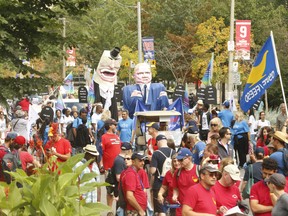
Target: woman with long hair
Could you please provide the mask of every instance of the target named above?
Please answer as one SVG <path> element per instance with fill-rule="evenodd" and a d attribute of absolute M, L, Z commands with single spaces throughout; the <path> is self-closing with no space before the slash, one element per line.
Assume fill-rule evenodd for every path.
<path fill-rule="evenodd" d="M 264 149 L 264 153 L 266 157 L 269 153 L 269 150 L 267 146 L 271 141 L 271 133 L 273 132 L 272 128 L 268 126 L 265 126 L 261 128 L 259 134 L 256 145 L 256 147 L 263 147 Z"/>
<path fill-rule="evenodd" d="M 249 148 L 249 128 L 248 124 L 245 119 L 244 121 L 244 116 L 243 112 L 238 111 L 235 115 L 235 124 L 233 125 L 234 137 L 234 149 L 237 157 L 237 152 L 238 154 L 238 159 L 239 167 L 243 167 L 243 166 L 246 161 L 246 155 L 248 154 Z"/>
<path fill-rule="evenodd" d="M 259 119 L 256 123 L 258 131 L 263 127 L 265 126 L 269 126 L 270 127 L 271 125 L 269 120 L 266 120 L 265 116 L 266 116 L 264 111 L 261 111 L 259 114 Z"/>

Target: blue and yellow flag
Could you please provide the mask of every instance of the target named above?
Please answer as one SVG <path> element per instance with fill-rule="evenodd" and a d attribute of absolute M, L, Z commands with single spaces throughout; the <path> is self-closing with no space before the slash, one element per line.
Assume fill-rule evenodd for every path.
<path fill-rule="evenodd" d="M 260 97 L 264 94 L 266 89 L 267 89 L 272 85 L 279 74 L 279 70 L 277 57 L 276 50 L 274 44 L 273 36 L 272 34 L 265 43 L 258 55 L 255 61 L 249 76 L 242 95 L 240 102 L 241 109 L 246 113 Z"/>
<path fill-rule="evenodd" d="M 214 53 L 212 53 L 212 55 L 211 60 L 210 60 L 207 68 L 201 81 L 205 86 L 207 86 L 211 85 L 212 76 L 213 72 L 213 65 L 214 57 Z"/>

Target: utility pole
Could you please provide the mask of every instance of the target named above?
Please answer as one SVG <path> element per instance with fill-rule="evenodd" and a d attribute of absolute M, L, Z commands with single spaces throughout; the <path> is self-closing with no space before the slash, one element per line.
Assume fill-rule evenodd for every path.
<path fill-rule="evenodd" d="M 65 43 L 63 43 L 63 60 L 62 58 L 63 64 L 62 69 L 62 73 L 63 81 L 66 77 L 66 65 L 65 54 L 66 52 Z M 60 20 L 62 20 L 63 25 L 63 29 L 62 36 L 64 40 L 66 37 L 66 18 L 60 18 Z"/>
<path fill-rule="evenodd" d="M 232 47 L 228 48 L 229 54 L 229 62 L 228 79 L 228 94 L 231 94 L 233 91 L 233 79 L 232 75 L 233 71 L 233 61 L 234 43 L 234 14 L 235 0 L 231 0 L 231 4 L 230 19 L 230 39 L 229 37 L 230 46 Z"/>
<path fill-rule="evenodd" d="M 138 63 L 142 63 L 142 39 L 141 24 L 141 5 L 139 1 L 137 3 L 137 18 L 138 40 Z"/>

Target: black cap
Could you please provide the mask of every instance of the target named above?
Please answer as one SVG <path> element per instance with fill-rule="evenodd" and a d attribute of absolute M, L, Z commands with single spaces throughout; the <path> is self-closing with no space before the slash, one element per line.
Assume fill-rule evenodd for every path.
<path fill-rule="evenodd" d="M 132 149 L 132 148 L 131 144 L 127 142 L 123 142 L 121 145 L 121 150 L 128 150 Z"/>
<path fill-rule="evenodd" d="M 158 123 L 154 122 L 149 122 L 151 123 L 147 124 L 147 127 L 150 127 L 156 129 L 158 132 L 160 128 L 160 127 Z"/>
<path fill-rule="evenodd" d="M 114 49 L 110 51 L 110 56 L 115 59 L 116 58 L 117 58 L 120 52 L 120 48 L 119 47 L 115 47 Z"/>
<path fill-rule="evenodd" d="M 161 134 L 157 136 L 156 139 L 157 142 L 161 140 L 167 140 L 166 136 Z"/>

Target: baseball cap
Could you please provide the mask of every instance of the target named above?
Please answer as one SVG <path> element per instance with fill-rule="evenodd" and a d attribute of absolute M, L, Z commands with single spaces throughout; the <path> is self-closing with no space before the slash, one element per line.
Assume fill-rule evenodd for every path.
<path fill-rule="evenodd" d="M 178 160 L 184 159 L 183 158 L 188 156 L 192 156 L 192 152 L 187 148 L 182 148 L 178 153 L 178 154 L 176 158 Z"/>
<path fill-rule="evenodd" d="M 230 102 L 227 100 L 225 100 L 222 105 L 226 107 L 226 108 L 230 107 Z"/>
<path fill-rule="evenodd" d="M 147 124 L 147 127 L 151 127 L 157 130 L 157 132 L 160 128 L 159 124 L 155 122 L 149 122 L 151 123 Z"/>
<path fill-rule="evenodd" d="M 131 159 L 134 160 L 136 159 L 143 160 L 147 158 L 148 157 L 140 153 L 133 153 Z"/>
<path fill-rule="evenodd" d="M 156 139 L 157 142 L 161 140 L 167 140 L 166 136 L 161 134 L 157 136 Z"/>
<path fill-rule="evenodd" d="M 122 142 L 121 146 L 121 150 L 128 150 L 132 149 L 132 147 L 130 143 L 126 142 Z"/>
<path fill-rule="evenodd" d="M 199 131 L 196 121 L 193 120 L 191 121 L 188 122 L 189 127 L 188 125 L 188 131 L 187 132 L 191 134 L 198 134 L 199 132 Z"/>
<path fill-rule="evenodd" d="M 275 173 L 273 174 L 269 177 L 270 178 L 265 179 L 265 182 L 274 184 L 276 186 L 281 187 L 285 187 L 286 183 L 286 179 L 284 175 L 279 173 Z"/>
<path fill-rule="evenodd" d="M 207 171 L 212 173 L 215 172 L 220 172 L 217 167 L 217 165 L 210 164 L 206 164 L 203 166 L 202 167 L 200 170 L 200 173 L 203 173 L 203 171 Z"/>
<path fill-rule="evenodd" d="M 238 167 L 232 164 L 230 164 L 224 167 L 224 171 L 225 171 L 229 173 L 231 178 L 235 181 L 239 181 L 241 180 L 240 176 L 240 172 L 238 168 L 236 168 Z"/>
<path fill-rule="evenodd" d="M 22 136 L 18 136 L 14 139 L 14 143 L 18 144 L 19 145 L 24 145 L 26 143 L 26 139 Z"/>
<path fill-rule="evenodd" d="M 117 125 L 117 122 L 113 119 L 109 119 L 105 121 L 105 124 L 110 124 L 108 125 L 112 124 Z"/>
<path fill-rule="evenodd" d="M 9 134 L 8 132 L 6 137 L 11 139 L 15 139 L 18 135 L 16 132 L 9 132 Z"/>
<path fill-rule="evenodd" d="M 197 104 L 202 105 L 204 104 L 203 101 L 204 100 L 199 100 L 198 99 Z"/>
<path fill-rule="evenodd" d="M 254 155 L 259 155 L 260 154 L 264 155 L 264 149 L 261 147 L 257 147 L 254 153 L 256 154 Z"/>

